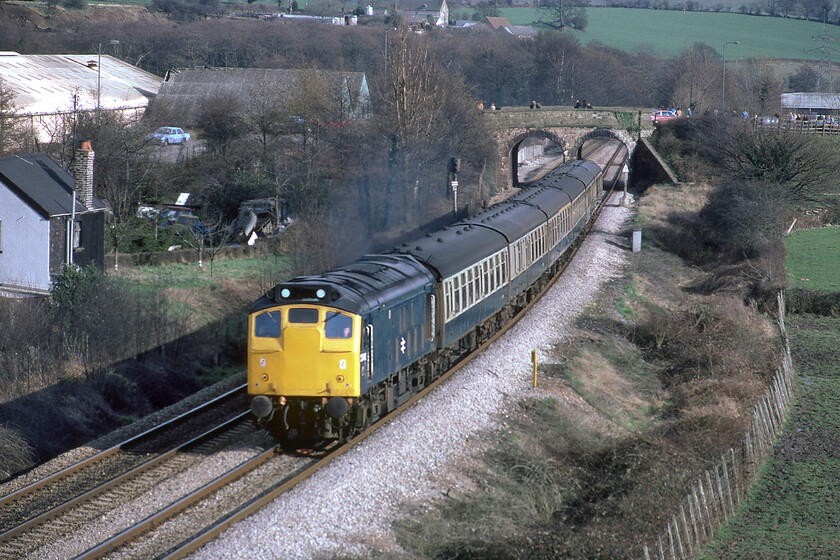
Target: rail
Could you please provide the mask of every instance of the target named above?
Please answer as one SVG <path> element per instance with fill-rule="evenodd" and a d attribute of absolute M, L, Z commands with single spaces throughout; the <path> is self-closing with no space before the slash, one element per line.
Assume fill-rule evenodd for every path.
<path fill-rule="evenodd" d="M 247 388 L 247 384 L 243 384 L 178 416 L 145 431 L 122 442 L 82 460 L 4 496 L 0 497 L 0 507 L 6 506 L 11 502 L 18 500 L 45 486 L 54 484 L 63 479 L 91 466 L 96 463 L 119 452 L 126 447 L 181 424 L 198 414 L 242 392 Z"/>

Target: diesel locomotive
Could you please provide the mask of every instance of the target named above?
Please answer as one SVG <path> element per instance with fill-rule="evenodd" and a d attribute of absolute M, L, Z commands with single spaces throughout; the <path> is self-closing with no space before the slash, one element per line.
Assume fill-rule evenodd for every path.
<path fill-rule="evenodd" d="M 299 277 L 275 286 L 251 307 L 248 323 L 248 391 L 254 416 L 283 442 L 317 439 L 347 440 L 413 396 L 506 324 L 556 274 L 561 256 L 582 231 L 603 195 L 602 169 L 593 161 L 577 160 L 562 165 L 513 196 L 475 216 L 381 254 L 368 255 L 352 263 L 315 276 Z"/>

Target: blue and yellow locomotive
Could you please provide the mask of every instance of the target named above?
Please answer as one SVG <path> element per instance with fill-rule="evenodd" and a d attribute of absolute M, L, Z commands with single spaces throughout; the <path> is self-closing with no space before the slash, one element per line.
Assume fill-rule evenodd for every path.
<path fill-rule="evenodd" d="M 391 253 L 367 256 L 324 274 L 297 278 L 277 285 L 253 305 L 249 318 L 248 357 L 248 390 L 254 415 L 282 440 L 337 438 L 345 441 L 410 398 L 456 362 L 495 333 L 550 281 L 557 271 L 559 258 L 583 230 L 603 193 L 601 168 L 593 162 L 580 160 L 564 164 L 514 196 L 480 214 L 396 248 Z"/>

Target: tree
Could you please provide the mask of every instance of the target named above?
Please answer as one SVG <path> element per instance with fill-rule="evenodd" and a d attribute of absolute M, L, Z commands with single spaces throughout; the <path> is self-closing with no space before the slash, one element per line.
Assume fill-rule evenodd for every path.
<path fill-rule="evenodd" d="M 707 137 L 718 153 L 717 158 L 719 168 L 731 179 L 783 185 L 788 193 L 786 198 L 791 204 L 798 205 L 823 199 L 825 185 L 830 185 L 840 168 L 840 159 L 833 143 L 825 138 L 814 135 L 786 134 L 773 131 L 756 131 L 746 122 L 739 126 L 718 127 L 712 136 Z"/>
<path fill-rule="evenodd" d="M 546 20 L 540 19 L 540 23 L 547 25 L 556 29 L 562 30 L 571 25 L 575 19 L 585 15 L 585 10 L 581 5 L 580 0 L 540 0 L 539 7 L 546 12 L 548 19 Z M 584 20 L 577 19 L 580 22 Z"/>
<path fill-rule="evenodd" d="M 240 138 L 247 129 L 239 97 L 232 90 L 210 94 L 202 100 L 198 114 L 198 126 L 209 148 L 224 157 L 228 150 L 230 144 Z"/>
<path fill-rule="evenodd" d="M 763 59 L 748 59 L 742 66 L 738 81 L 742 94 L 742 100 L 741 107 L 753 114 L 760 115 L 772 115 L 780 110 L 780 97 L 783 90 L 782 83 L 776 76 L 776 65 Z"/>
<path fill-rule="evenodd" d="M 379 219 L 389 226 L 399 222 L 403 227 L 422 223 L 431 215 L 438 216 L 443 205 L 446 181 L 446 164 L 450 156 L 459 155 L 466 164 L 481 167 L 486 157 L 487 137 L 477 108 L 477 100 L 470 95 L 462 76 L 453 70 L 443 68 L 431 54 L 426 34 L 419 36 L 404 26 L 389 34 L 387 72 L 378 90 L 374 128 L 387 143 L 381 147 L 388 156 L 383 214 Z"/>
<path fill-rule="evenodd" d="M 15 104 L 14 100 L 17 94 L 13 89 L 5 87 L 3 80 L 0 77 L 0 155 L 6 155 L 15 152 L 22 142 L 22 132 L 18 115 L 18 109 Z"/>
<path fill-rule="evenodd" d="M 701 43 L 697 43 L 684 51 L 668 65 L 666 78 L 662 83 L 662 87 L 657 104 L 686 109 L 691 109 L 695 114 L 699 114 L 705 109 L 715 107 L 719 104 L 720 98 L 721 76 L 720 57 L 716 51 L 708 45 Z"/>
<path fill-rule="evenodd" d="M 802 64 L 795 73 L 789 76 L 789 90 L 795 92 L 816 92 L 819 81 L 819 75 L 810 64 Z"/>
<path fill-rule="evenodd" d="M 119 250 L 135 233 L 141 222 L 137 215 L 138 206 L 144 196 L 154 191 L 158 177 L 159 164 L 152 155 L 152 148 L 148 144 L 138 124 L 128 120 L 113 112 L 101 112 L 98 118 L 91 114 L 80 114 L 76 128 L 78 137 L 90 140 L 95 153 L 94 192 L 110 209 L 106 234 L 110 239 L 115 255 L 115 269 L 119 264 Z"/>

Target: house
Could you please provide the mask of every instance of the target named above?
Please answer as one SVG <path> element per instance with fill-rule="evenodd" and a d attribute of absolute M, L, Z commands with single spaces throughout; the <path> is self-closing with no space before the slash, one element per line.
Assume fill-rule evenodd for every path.
<path fill-rule="evenodd" d="M 243 106 L 256 105 L 268 95 L 276 96 L 278 100 L 289 99 L 301 94 L 304 84 L 311 80 L 318 80 L 329 87 L 341 113 L 340 119 L 349 121 L 367 118 L 370 114 L 370 93 L 364 73 L 320 70 L 268 69 L 245 68 L 203 68 L 172 69 L 168 72 L 158 94 L 149 109 L 148 117 L 157 122 L 172 122 L 184 127 L 195 127 L 198 123 L 198 115 L 203 101 L 218 96 L 229 95 L 241 101 Z"/>
<path fill-rule="evenodd" d="M 0 292 L 7 294 L 46 294 L 50 288 L 53 275 L 59 273 L 64 265 L 71 263 L 81 266 L 91 264 L 104 268 L 104 224 L 106 207 L 93 194 L 93 168 L 94 154 L 89 142 L 82 142 L 75 159 L 75 176 L 70 174 L 44 153 L 0 157 Z"/>
<path fill-rule="evenodd" d="M 503 17 L 488 17 L 481 22 L 480 27 L 485 29 L 489 28 L 494 31 L 500 31 L 514 36 L 518 38 L 523 38 L 532 39 L 536 37 L 538 33 L 532 26 L 516 26 L 511 24 L 507 18 Z"/>
<path fill-rule="evenodd" d="M 533 39 L 539 34 L 534 27 L 530 26 L 517 26 L 512 25 L 508 26 L 504 26 L 501 28 L 503 31 L 520 39 Z"/>
<path fill-rule="evenodd" d="M 403 17 L 411 26 L 422 26 L 447 27 L 449 20 L 449 8 L 445 0 L 412 0 L 404 0 L 395 4 L 395 12 Z"/>
<path fill-rule="evenodd" d="M 13 52 L 0 52 L 0 83 L 3 89 L 14 93 L 13 103 L 20 118 L 24 119 L 34 142 L 39 144 L 63 141 L 74 113 L 102 111 L 117 112 L 126 118 L 139 119 L 159 89 L 163 79 L 106 54 L 74 55 L 23 55 Z"/>
<path fill-rule="evenodd" d="M 511 24 L 507 18 L 503 17 L 491 17 L 487 16 L 482 23 L 482 24 L 490 27 L 493 31 L 501 30 L 504 27 L 510 27 Z"/>

